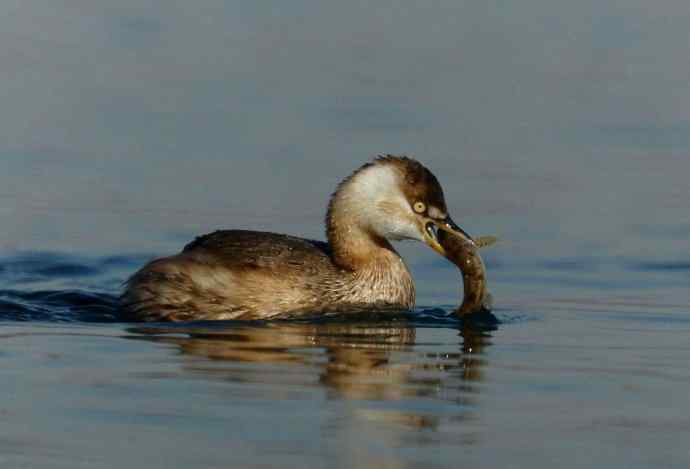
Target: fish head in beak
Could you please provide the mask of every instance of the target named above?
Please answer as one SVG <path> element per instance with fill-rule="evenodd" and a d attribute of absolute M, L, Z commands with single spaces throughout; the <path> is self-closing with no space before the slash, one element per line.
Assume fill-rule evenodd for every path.
<path fill-rule="evenodd" d="M 423 239 L 430 247 L 443 256 L 447 258 L 447 252 L 443 245 L 443 238 L 450 236 L 456 237 L 463 241 L 474 245 L 475 243 L 471 236 L 461 228 L 448 216 L 440 219 L 425 217 L 420 217 L 423 227 Z"/>

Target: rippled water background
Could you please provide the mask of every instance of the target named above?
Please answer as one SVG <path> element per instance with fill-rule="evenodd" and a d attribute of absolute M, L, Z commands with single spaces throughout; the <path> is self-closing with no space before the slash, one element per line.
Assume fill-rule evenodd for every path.
<path fill-rule="evenodd" d="M 687 468 L 690 464 L 690 100 L 688 51 L 690 16 L 686 1 L 484 2 L 216 2 L 4 1 L 0 12 L 0 467 L 459 467 L 576 467 Z M 113 303 L 123 280 L 150 258 L 175 252 L 194 236 L 220 228 L 254 228 L 322 238 L 322 216 L 330 193 L 341 178 L 378 152 L 414 154 L 438 174 L 454 217 L 469 233 L 499 235 L 501 243 L 484 251 L 498 323 L 461 324 L 449 315 L 462 293 L 457 269 L 418 243 L 399 244 L 418 284 L 418 309 L 403 316 L 303 322 L 141 325 L 118 322 Z"/>

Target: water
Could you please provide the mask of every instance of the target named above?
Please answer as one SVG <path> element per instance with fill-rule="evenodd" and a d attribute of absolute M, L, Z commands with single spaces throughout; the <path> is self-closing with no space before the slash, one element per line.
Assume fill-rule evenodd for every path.
<path fill-rule="evenodd" d="M 650 7 L 640 2 L 457 2 L 350 2 L 334 5 L 315 2 L 195 2 L 193 9 L 183 3 L 75 1 L 6 2 L 0 9 L 0 277 L 0 467 L 175 467 L 577 467 L 686 468 L 690 465 L 690 201 L 690 105 L 687 1 L 663 0 Z M 416 242 L 397 244 L 416 278 L 419 306 L 409 314 L 314 321 L 257 323 L 129 324 L 118 319 L 115 301 L 124 279 L 151 258 L 176 252 L 196 235 L 220 228 L 262 229 L 322 239 L 324 206 L 338 181 L 377 152 L 415 154 L 440 177 L 453 218 L 472 235 L 498 235 L 502 242 L 484 251 L 495 316 L 463 324 L 450 314 L 461 298 L 461 280 L 456 268 Z"/>
<path fill-rule="evenodd" d="M 673 301 L 673 276 L 687 277 L 687 266 L 630 264 L 628 279 L 658 277 L 649 294 L 626 300 L 611 298 L 608 286 L 590 282 L 603 293 L 596 297 L 535 298 L 532 304 L 496 307 L 493 317 L 464 324 L 451 315 L 453 304 L 422 307 L 405 315 L 371 315 L 315 321 L 233 322 L 178 324 L 130 324 L 118 322 L 113 294 L 118 278 L 141 262 L 139 256 L 84 258 L 33 253 L 3 259 L 3 281 L 14 288 L 0 291 L 3 318 L 0 353 L 2 391 L 0 452 L 5 467 L 109 467 L 126 463 L 138 467 L 265 467 L 273 465 L 359 467 L 457 466 L 459 462 L 484 466 L 561 464 L 565 466 L 687 467 L 690 409 L 687 402 L 690 317 L 686 303 Z M 518 269 L 533 288 L 553 289 L 541 280 L 549 275 L 577 278 L 590 270 L 586 262 L 560 261 L 517 266 L 488 264 L 496 286 L 516 283 L 512 276 Z M 591 287 L 583 280 L 571 288 L 573 297 Z M 46 289 L 67 284 L 74 289 Z"/>

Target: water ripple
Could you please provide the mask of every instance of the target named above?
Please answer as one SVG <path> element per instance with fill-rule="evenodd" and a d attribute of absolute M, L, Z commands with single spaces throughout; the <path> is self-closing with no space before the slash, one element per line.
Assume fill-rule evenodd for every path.
<path fill-rule="evenodd" d="M 117 320 L 117 298 L 113 295 L 75 290 L 45 291 L 26 292 L 14 290 L 0 290 L 0 319 L 4 320 L 21 321 L 81 322 L 112 322 Z"/>
<path fill-rule="evenodd" d="M 629 264 L 629 269 L 634 270 L 648 272 L 690 272 L 690 260 L 678 260 L 676 261 L 649 261 L 633 262 Z"/>

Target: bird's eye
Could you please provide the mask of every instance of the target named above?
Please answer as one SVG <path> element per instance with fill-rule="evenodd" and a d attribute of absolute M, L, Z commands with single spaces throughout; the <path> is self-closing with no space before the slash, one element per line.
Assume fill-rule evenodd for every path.
<path fill-rule="evenodd" d="M 426 206 L 423 202 L 419 201 L 417 202 L 415 202 L 413 206 L 414 211 L 418 213 L 422 213 L 426 210 Z"/>

